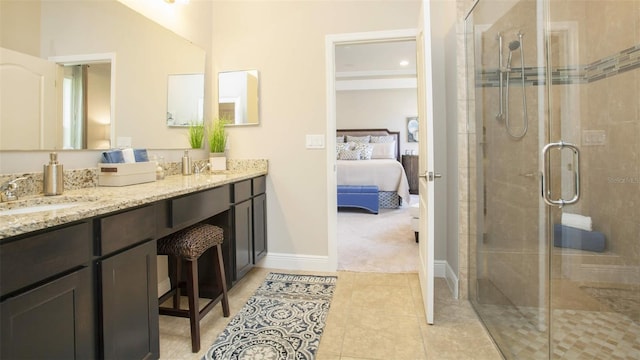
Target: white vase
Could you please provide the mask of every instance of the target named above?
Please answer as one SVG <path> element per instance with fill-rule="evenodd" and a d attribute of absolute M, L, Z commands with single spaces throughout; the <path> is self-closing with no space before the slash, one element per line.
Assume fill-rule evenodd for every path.
<path fill-rule="evenodd" d="M 224 153 L 210 153 L 209 162 L 211 171 L 225 170 L 227 169 L 226 164 L 226 154 Z"/>

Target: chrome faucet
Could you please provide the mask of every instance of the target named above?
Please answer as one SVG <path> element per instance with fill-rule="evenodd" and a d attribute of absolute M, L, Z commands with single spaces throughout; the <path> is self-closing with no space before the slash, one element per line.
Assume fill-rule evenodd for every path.
<path fill-rule="evenodd" d="M 210 170 L 210 165 L 209 163 L 205 163 L 207 164 L 203 164 L 200 168 L 197 164 L 194 164 L 194 172 L 195 174 L 199 174 L 204 172 L 208 170 Z"/>
<path fill-rule="evenodd" d="M 0 186 L 0 201 L 3 202 L 17 200 L 18 198 L 15 192 L 17 191 L 18 187 L 17 181 L 26 179 L 26 177 L 20 177 L 15 179 L 7 181 Z"/>

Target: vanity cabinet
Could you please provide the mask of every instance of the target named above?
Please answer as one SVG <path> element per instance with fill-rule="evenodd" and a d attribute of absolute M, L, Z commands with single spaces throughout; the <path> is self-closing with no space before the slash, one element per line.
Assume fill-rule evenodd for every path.
<path fill-rule="evenodd" d="M 255 178 L 246 180 L 239 182 L 233 184 L 232 214 L 234 234 L 233 237 L 235 243 L 231 250 L 235 253 L 231 258 L 234 260 L 232 278 L 232 283 L 236 282 L 246 275 L 254 266 L 257 262 L 265 256 L 267 251 L 266 222 L 266 176 L 262 176 Z"/>
<path fill-rule="evenodd" d="M 266 179 L 265 175 L 253 179 L 252 185 L 253 197 L 252 201 L 253 213 L 253 263 L 255 264 L 267 254 L 267 212 Z"/>
<path fill-rule="evenodd" d="M 91 222 L 81 222 L 34 235 L 3 241 L 0 247 L 1 302 L 0 307 L 1 331 L 0 359 L 28 358 L 87 359 L 96 357 L 96 342 L 94 296 L 94 281 L 92 263 Z"/>
<path fill-rule="evenodd" d="M 234 263 L 233 265 L 232 282 L 233 283 L 244 277 L 253 266 L 253 229 L 252 194 L 251 189 L 252 181 L 251 179 L 233 184 L 233 203 L 231 207 L 234 233 L 234 245 L 232 250 L 235 254 L 231 257 Z"/>
<path fill-rule="evenodd" d="M 156 228 L 156 208 L 152 205 L 97 219 L 100 231 L 98 239 L 100 255 L 104 255 L 97 263 L 99 287 L 102 359 L 159 359 L 158 299 L 157 288 L 157 251 L 155 238 Z"/>

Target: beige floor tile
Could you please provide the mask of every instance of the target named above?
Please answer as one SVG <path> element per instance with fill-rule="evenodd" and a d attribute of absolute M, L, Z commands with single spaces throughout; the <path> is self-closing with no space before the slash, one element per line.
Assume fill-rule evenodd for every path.
<path fill-rule="evenodd" d="M 316 360 L 377 360 L 470 359 L 488 360 L 502 359 L 468 302 L 453 299 L 444 279 L 435 279 L 435 325 L 426 325 L 418 274 L 393 274 L 338 272 L 318 275 L 338 275 L 338 281 L 317 355 Z M 191 353 L 189 326 L 187 319 L 164 316 L 160 317 L 161 359 L 201 359 L 211 345 L 262 282 L 269 272 L 298 273 L 308 273 L 255 268 L 230 290 L 231 317 L 223 318 L 221 308 L 219 304 L 201 321 L 202 350 L 196 354 Z"/>

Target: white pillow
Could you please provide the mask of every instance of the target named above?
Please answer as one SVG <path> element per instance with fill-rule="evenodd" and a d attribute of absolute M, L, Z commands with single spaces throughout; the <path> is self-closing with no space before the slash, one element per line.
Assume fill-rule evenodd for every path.
<path fill-rule="evenodd" d="M 396 159 L 395 150 L 396 152 L 396 145 L 394 141 L 389 143 L 374 143 L 370 144 L 373 148 L 371 159 Z"/>
<path fill-rule="evenodd" d="M 344 143 L 345 141 L 345 137 L 343 136 L 336 136 L 336 143 Z"/>
<path fill-rule="evenodd" d="M 370 135 L 364 136 L 353 136 L 347 135 L 346 137 L 346 141 L 348 142 L 352 142 L 369 143 L 370 141 L 371 136 Z"/>
<path fill-rule="evenodd" d="M 390 135 L 384 136 L 374 136 L 372 135 L 370 139 L 370 142 L 373 143 L 386 143 L 395 142 L 395 136 Z"/>

